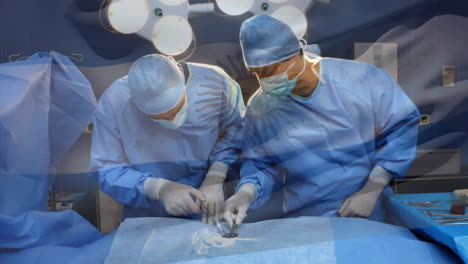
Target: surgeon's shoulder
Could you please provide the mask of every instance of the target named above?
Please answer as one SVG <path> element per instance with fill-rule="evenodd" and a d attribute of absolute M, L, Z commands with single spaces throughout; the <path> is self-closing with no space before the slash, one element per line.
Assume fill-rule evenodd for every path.
<path fill-rule="evenodd" d="M 193 71 L 193 74 L 199 77 L 203 76 L 205 78 L 208 80 L 217 82 L 220 84 L 224 84 L 224 88 L 231 87 L 233 83 L 234 84 L 237 85 L 237 82 L 232 78 L 220 67 L 213 65 L 198 63 L 188 63 Z"/>
<path fill-rule="evenodd" d="M 287 97 L 273 96 L 266 93 L 260 88 L 249 98 L 247 105 L 246 112 L 246 116 L 249 117 L 261 118 L 267 114 L 279 109 L 283 106 L 288 104 L 288 100 Z"/>
<path fill-rule="evenodd" d="M 323 60 L 322 68 L 324 67 L 323 71 L 326 72 L 327 78 L 328 79 L 337 84 L 345 90 L 364 100 L 368 99 L 373 90 L 381 89 L 383 85 L 386 85 L 393 81 L 389 74 L 383 70 L 373 65 L 367 63 L 351 60 L 331 58 L 327 58 Z"/>
<path fill-rule="evenodd" d="M 257 104 L 261 102 L 266 99 L 267 95 L 266 92 L 265 94 L 261 88 L 258 88 L 251 96 L 248 101 L 247 103 L 247 107 L 248 106 L 252 104 Z"/>
<path fill-rule="evenodd" d="M 222 75 L 227 75 L 226 73 L 221 67 L 213 65 L 200 63 L 195 63 L 191 62 L 187 64 L 193 68 L 194 69 L 198 69 L 196 70 L 210 72 L 217 75 L 224 76 Z"/>
<path fill-rule="evenodd" d="M 128 88 L 128 80 L 127 75 L 123 77 L 118 79 L 111 84 L 101 96 L 99 100 L 99 107 L 107 107 L 111 106 L 114 108 L 124 107 L 130 99 L 130 94 Z"/>
<path fill-rule="evenodd" d="M 362 81 L 368 79 L 370 75 L 375 75 L 373 74 L 381 75 L 382 70 L 370 64 L 358 61 L 342 59 L 334 58 L 323 58 L 322 61 L 322 66 L 326 68 L 326 72 L 332 74 L 333 79 L 353 81 Z"/>

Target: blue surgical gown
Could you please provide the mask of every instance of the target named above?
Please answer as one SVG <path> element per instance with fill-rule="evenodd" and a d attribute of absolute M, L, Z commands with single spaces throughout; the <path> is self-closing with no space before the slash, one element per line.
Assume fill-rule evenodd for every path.
<path fill-rule="evenodd" d="M 150 216 L 168 216 L 161 202 L 149 200 L 145 195 L 143 189 L 144 182 L 148 177 L 163 178 L 196 187 L 200 186 L 211 164 L 217 160 L 229 166 L 238 160 L 240 149 L 234 139 L 240 132 L 245 108 L 238 84 L 219 68 L 201 64 L 185 63 L 189 71 L 189 77 L 186 84 L 186 89 L 188 104 L 188 114 L 186 123 L 177 130 L 166 129 L 145 114 L 134 104 L 129 93 L 127 76 L 114 82 L 101 97 L 93 120 L 94 124 L 90 168 L 91 174 L 98 179 L 101 190 L 126 206 L 123 217 Z"/>
<path fill-rule="evenodd" d="M 17 216 L 30 211 L 47 211 L 47 193 L 63 157 L 71 148 L 91 121 L 91 117 L 96 108 L 96 100 L 90 83 L 68 57 L 56 52 L 39 52 L 24 60 L 10 63 L 0 64 L 0 215 Z"/>
<path fill-rule="evenodd" d="M 271 195 L 274 190 L 282 188 L 284 194 L 283 211 L 290 216 L 306 215 L 315 216 L 336 216 L 343 201 L 362 188 L 368 178 L 370 171 L 376 166 L 380 166 L 397 178 L 404 176 L 415 156 L 419 115 L 417 108 L 393 79 L 384 71 L 371 65 L 353 61 L 328 58 L 322 58 L 320 62 L 320 75 L 323 80 L 309 97 L 305 98 L 293 95 L 287 96 L 272 96 L 258 90 L 248 102 L 245 120 L 245 138 L 243 152 L 246 160 L 241 169 L 241 180 L 238 186 L 249 182 L 256 186 L 258 195 L 251 208 L 260 207 Z"/>

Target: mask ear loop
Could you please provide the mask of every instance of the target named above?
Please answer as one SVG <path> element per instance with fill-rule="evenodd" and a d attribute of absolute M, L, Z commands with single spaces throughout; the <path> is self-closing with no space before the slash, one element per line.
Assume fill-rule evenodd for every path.
<path fill-rule="evenodd" d="M 315 65 L 317 64 L 321 61 L 321 57 L 316 57 L 314 60 L 313 65 L 312 63 L 311 69 L 314 75 L 318 78 L 320 83 L 325 84 L 326 84 L 326 82 L 315 69 Z"/>
<path fill-rule="evenodd" d="M 296 62 L 295 61 L 283 72 L 286 73 L 290 70 L 295 66 Z"/>
<path fill-rule="evenodd" d="M 308 43 L 305 39 L 301 39 L 299 40 L 301 47 L 301 49 L 304 50 L 304 49 L 308 44 Z"/>
<path fill-rule="evenodd" d="M 314 59 L 314 61 L 312 65 L 311 69 L 314 75 L 318 78 L 321 83 L 326 84 L 326 82 L 315 69 L 315 65 L 320 62 L 321 58 L 322 57 L 318 56 Z M 300 39 L 301 48 L 304 50 L 304 49 L 308 44 L 306 40 L 304 39 Z"/>
<path fill-rule="evenodd" d="M 185 101 L 183 106 L 182 107 L 176 114 L 173 120 L 172 121 L 180 119 L 182 115 L 185 115 L 185 119 L 186 117 L 189 106 L 188 100 L 187 99 L 187 95 L 185 91 L 184 94 L 183 99 L 185 96 Z"/>
<path fill-rule="evenodd" d="M 297 78 L 305 72 L 307 64 L 305 56 L 304 55 L 303 60 L 304 65 L 302 69 L 296 77 Z"/>

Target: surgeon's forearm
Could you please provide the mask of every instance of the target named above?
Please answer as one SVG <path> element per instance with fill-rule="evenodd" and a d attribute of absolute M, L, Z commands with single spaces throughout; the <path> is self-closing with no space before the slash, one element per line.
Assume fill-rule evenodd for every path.
<path fill-rule="evenodd" d="M 222 129 L 221 128 L 220 135 L 223 135 L 218 141 L 215 146 L 212 153 L 210 160 L 214 161 L 218 161 L 222 162 L 229 167 L 234 163 L 239 160 L 241 153 L 243 129 L 242 123 L 242 119 L 244 108 L 242 100 L 241 110 L 240 111 L 238 104 L 235 109 L 232 109 L 228 112 L 232 112 L 230 115 L 223 118 L 226 121 L 219 125 Z"/>
<path fill-rule="evenodd" d="M 165 179 L 159 178 L 148 177 L 144 182 L 144 192 L 147 197 L 151 200 L 158 200 L 160 199 L 159 194 L 162 187 L 165 184 L 170 181 Z"/>
<path fill-rule="evenodd" d="M 257 189 L 255 185 L 251 183 L 246 183 L 244 184 L 243 184 L 238 188 L 237 193 L 242 192 L 246 193 L 248 196 L 250 205 L 256 201 L 258 197 L 257 198 L 258 194 Z"/>
<path fill-rule="evenodd" d="M 123 166 L 110 169 L 101 169 L 99 172 L 99 185 L 101 190 L 117 201 L 123 204 L 136 207 L 150 207 L 149 200 L 148 200 L 144 192 L 144 182 L 149 177 L 149 173 L 143 173 L 128 167 Z"/>
<path fill-rule="evenodd" d="M 255 197 L 254 201 L 251 205 L 251 208 L 257 208 L 263 205 L 271 196 L 275 188 L 276 184 L 275 178 L 279 178 L 278 175 L 279 171 L 270 164 L 263 162 L 251 159 L 246 159 L 241 168 L 240 173 L 241 180 L 236 189 L 237 192 L 242 186 L 248 184 L 255 188 Z"/>
<path fill-rule="evenodd" d="M 241 130 L 234 128 L 230 128 L 230 132 L 218 141 L 215 146 L 210 159 L 212 162 L 212 166 L 217 162 L 223 163 L 227 168 L 230 168 L 232 164 L 233 164 L 239 160 L 241 155 L 241 147 L 240 140 L 236 138 L 237 136 L 233 134 L 240 134 L 239 131 Z"/>
<path fill-rule="evenodd" d="M 369 176 L 369 180 L 376 184 L 384 187 L 388 185 L 392 179 L 392 175 L 386 170 L 380 166 L 375 166 L 371 172 Z"/>
<path fill-rule="evenodd" d="M 417 146 L 417 139 L 419 116 L 417 109 L 413 109 L 415 110 L 407 114 L 405 119 L 403 119 L 398 122 L 394 121 L 394 123 L 398 123 L 392 128 L 386 128 L 383 132 L 385 136 L 379 136 L 376 143 L 378 149 L 374 158 L 374 162 L 376 166 L 380 166 L 390 172 L 394 178 L 399 178 L 404 177 L 415 158 Z M 385 132 L 385 130 L 392 131 L 390 132 Z"/>
<path fill-rule="evenodd" d="M 207 179 L 208 177 L 208 180 L 217 182 L 220 181 L 221 183 L 225 181 L 227 174 L 227 173 L 229 169 L 227 165 L 223 162 L 219 161 L 215 161 L 210 167 L 206 176 Z"/>

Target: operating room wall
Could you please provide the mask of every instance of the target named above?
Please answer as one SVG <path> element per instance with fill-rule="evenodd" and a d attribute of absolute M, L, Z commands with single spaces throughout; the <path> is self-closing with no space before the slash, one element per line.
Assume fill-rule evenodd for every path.
<path fill-rule="evenodd" d="M 418 149 L 461 149 L 462 155 L 462 166 L 466 168 L 468 164 L 468 142 L 467 137 L 468 125 L 465 120 L 468 113 L 468 85 L 466 81 L 468 76 L 468 69 L 467 65 L 468 54 L 464 51 L 468 42 L 468 3 L 464 1 L 425 1 L 415 6 L 392 14 L 385 18 L 379 19 L 369 24 L 322 41 L 318 40 L 324 56 L 354 59 L 354 42 L 371 42 L 396 43 L 398 47 L 398 82 L 418 107 L 422 115 L 430 115 L 430 124 L 419 126 Z M 455 84 L 451 87 L 443 87 L 443 66 L 455 66 Z"/>
<path fill-rule="evenodd" d="M 420 127 L 419 138 L 420 148 L 461 148 L 463 165 L 468 167 L 468 126 L 464 120 L 468 112 L 468 83 L 466 40 L 468 36 L 468 2 L 463 0 L 396 0 L 392 1 L 376 0 L 329 0 L 315 3 L 307 12 L 309 27 L 305 38 L 310 43 L 320 44 L 322 56 L 355 59 L 354 43 L 390 42 L 398 44 L 398 82 L 420 109 L 421 113 L 433 117 L 428 125 Z M 0 62 L 5 63 L 41 51 L 54 50 L 76 59 L 75 63 L 92 84 L 97 99 L 114 80 L 125 75 L 132 61 L 146 54 L 157 52 L 151 43 L 135 35 L 124 35 L 105 31 L 98 19 L 101 0 L 17 0 L 13 1 L 2 1 L 0 12 L 0 26 L 2 33 L 0 40 Z M 223 15 L 217 8 L 215 13 L 190 18 L 197 44 L 177 59 L 214 64 L 223 68 L 241 84 L 245 100 L 259 87 L 255 78 L 243 66 L 238 39 L 240 25 L 250 14 L 234 17 Z M 87 170 L 92 135 L 84 134 L 66 156 L 59 173 L 79 175 Z M 455 65 L 456 86 L 449 88 L 441 86 L 442 65 Z M 202 0 L 189 3 L 215 2 Z"/>

